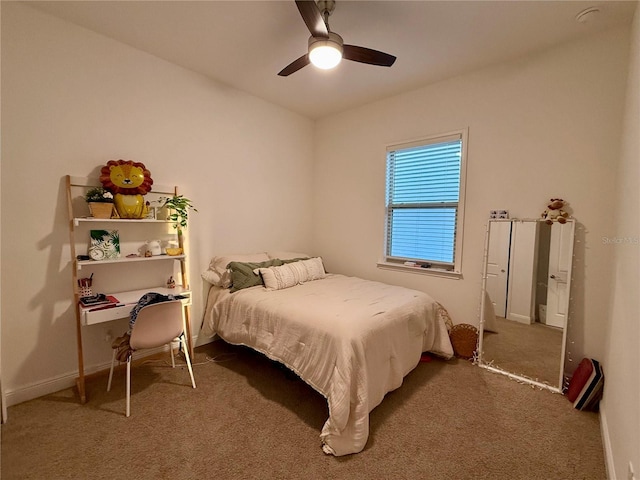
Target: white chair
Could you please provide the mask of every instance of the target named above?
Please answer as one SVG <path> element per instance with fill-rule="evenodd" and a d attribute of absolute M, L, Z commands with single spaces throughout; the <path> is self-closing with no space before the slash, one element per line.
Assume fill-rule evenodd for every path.
<path fill-rule="evenodd" d="M 177 339 L 181 342 L 193 389 L 196 387 L 184 332 L 184 316 L 183 304 L 178 300 L 174 300 L 148 305 L 140 309 L 131 332 L 128 351 L 126 355 L 126 416 L 130 417 L 130 397 L 131 361 L 133 353 L 138 350 L 159 347 L 170 343 Z M 110 391 L 116 357 L 118 350 L 117 345 L 114 344 L 113 354 L 107 389 Z M 172 367 L 175 368 L 173 349 L 170 347 L 172 363 Z"/>

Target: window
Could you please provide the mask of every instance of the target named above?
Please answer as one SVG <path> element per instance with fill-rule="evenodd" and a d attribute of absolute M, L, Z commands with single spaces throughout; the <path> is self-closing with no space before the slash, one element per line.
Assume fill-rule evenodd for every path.
<path fill-rule="evenodd" d="M 460 273 L 464 196 L 464 183 L 466 130 L 409 143 L 387 147 L 386 214 L 386 262 L 400 264 L 412 262 L 424 267 Z"/>

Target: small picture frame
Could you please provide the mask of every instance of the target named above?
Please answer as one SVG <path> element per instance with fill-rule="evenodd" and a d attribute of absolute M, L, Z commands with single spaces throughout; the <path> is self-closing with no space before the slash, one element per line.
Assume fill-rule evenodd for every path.
<path fill-rule="evenodd" d="M 490 213 L 490 219 L 509 219 L 509 211 L 505 210 L 491 210 Z"/>
<path fill-rule="evenodd" d="M 148 206 L 148 212 L 145 218 L 147 219 L 156 220 L 157 218 L 157 211 L 158 207 L 150 206 Z"/>
<path fill-rule="evenodd" d="M 90 243 L 88 253 L 92 260 L 110 260 L 120 258 L 120 242 L 118 230 L 90 230 Z"/>

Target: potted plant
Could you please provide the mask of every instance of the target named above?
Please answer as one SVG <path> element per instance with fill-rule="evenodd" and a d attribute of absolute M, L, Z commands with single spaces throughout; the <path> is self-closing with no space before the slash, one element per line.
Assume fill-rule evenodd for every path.
<path fill-rule="evenodd" d="M 168 220 L 172 221 L 180 240 L 182 234 L 182 229 L 187 227 L 189 210 L 198 211 L 193 205 L 191 200 L 181 195 L 175 195 L 171 197 L 160 197 L 161 207 L 165 207 L 169 209 Z"/>
<path fill-rule="evenodd" d="M 85 199 L 89 205 L 91 215 L 95 218 L 103 218 L 107 219 L 112 217 L 113 211 L 113 205 L 114 199 L 112 194 L 103 187 L 93 187 L 86 192 Z"/>

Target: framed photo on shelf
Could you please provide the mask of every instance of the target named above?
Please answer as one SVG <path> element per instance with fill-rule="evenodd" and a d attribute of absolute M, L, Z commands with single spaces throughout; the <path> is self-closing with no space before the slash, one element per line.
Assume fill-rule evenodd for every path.
<path fill-rule="evenodd" d="M 147 219 L 156 220 L 157 218 L 157 211 L 158 207 L 152 206 L 148 206 L 148 212 L 145 218 Z"/>
<path fill-rule="evenodd" d="M 120 257 L 120 245 L 119 234 L 117 230 L 90 230 L 90 237 L 89 256 L 94 260 L 102 260 L 115 259 Z"/>

